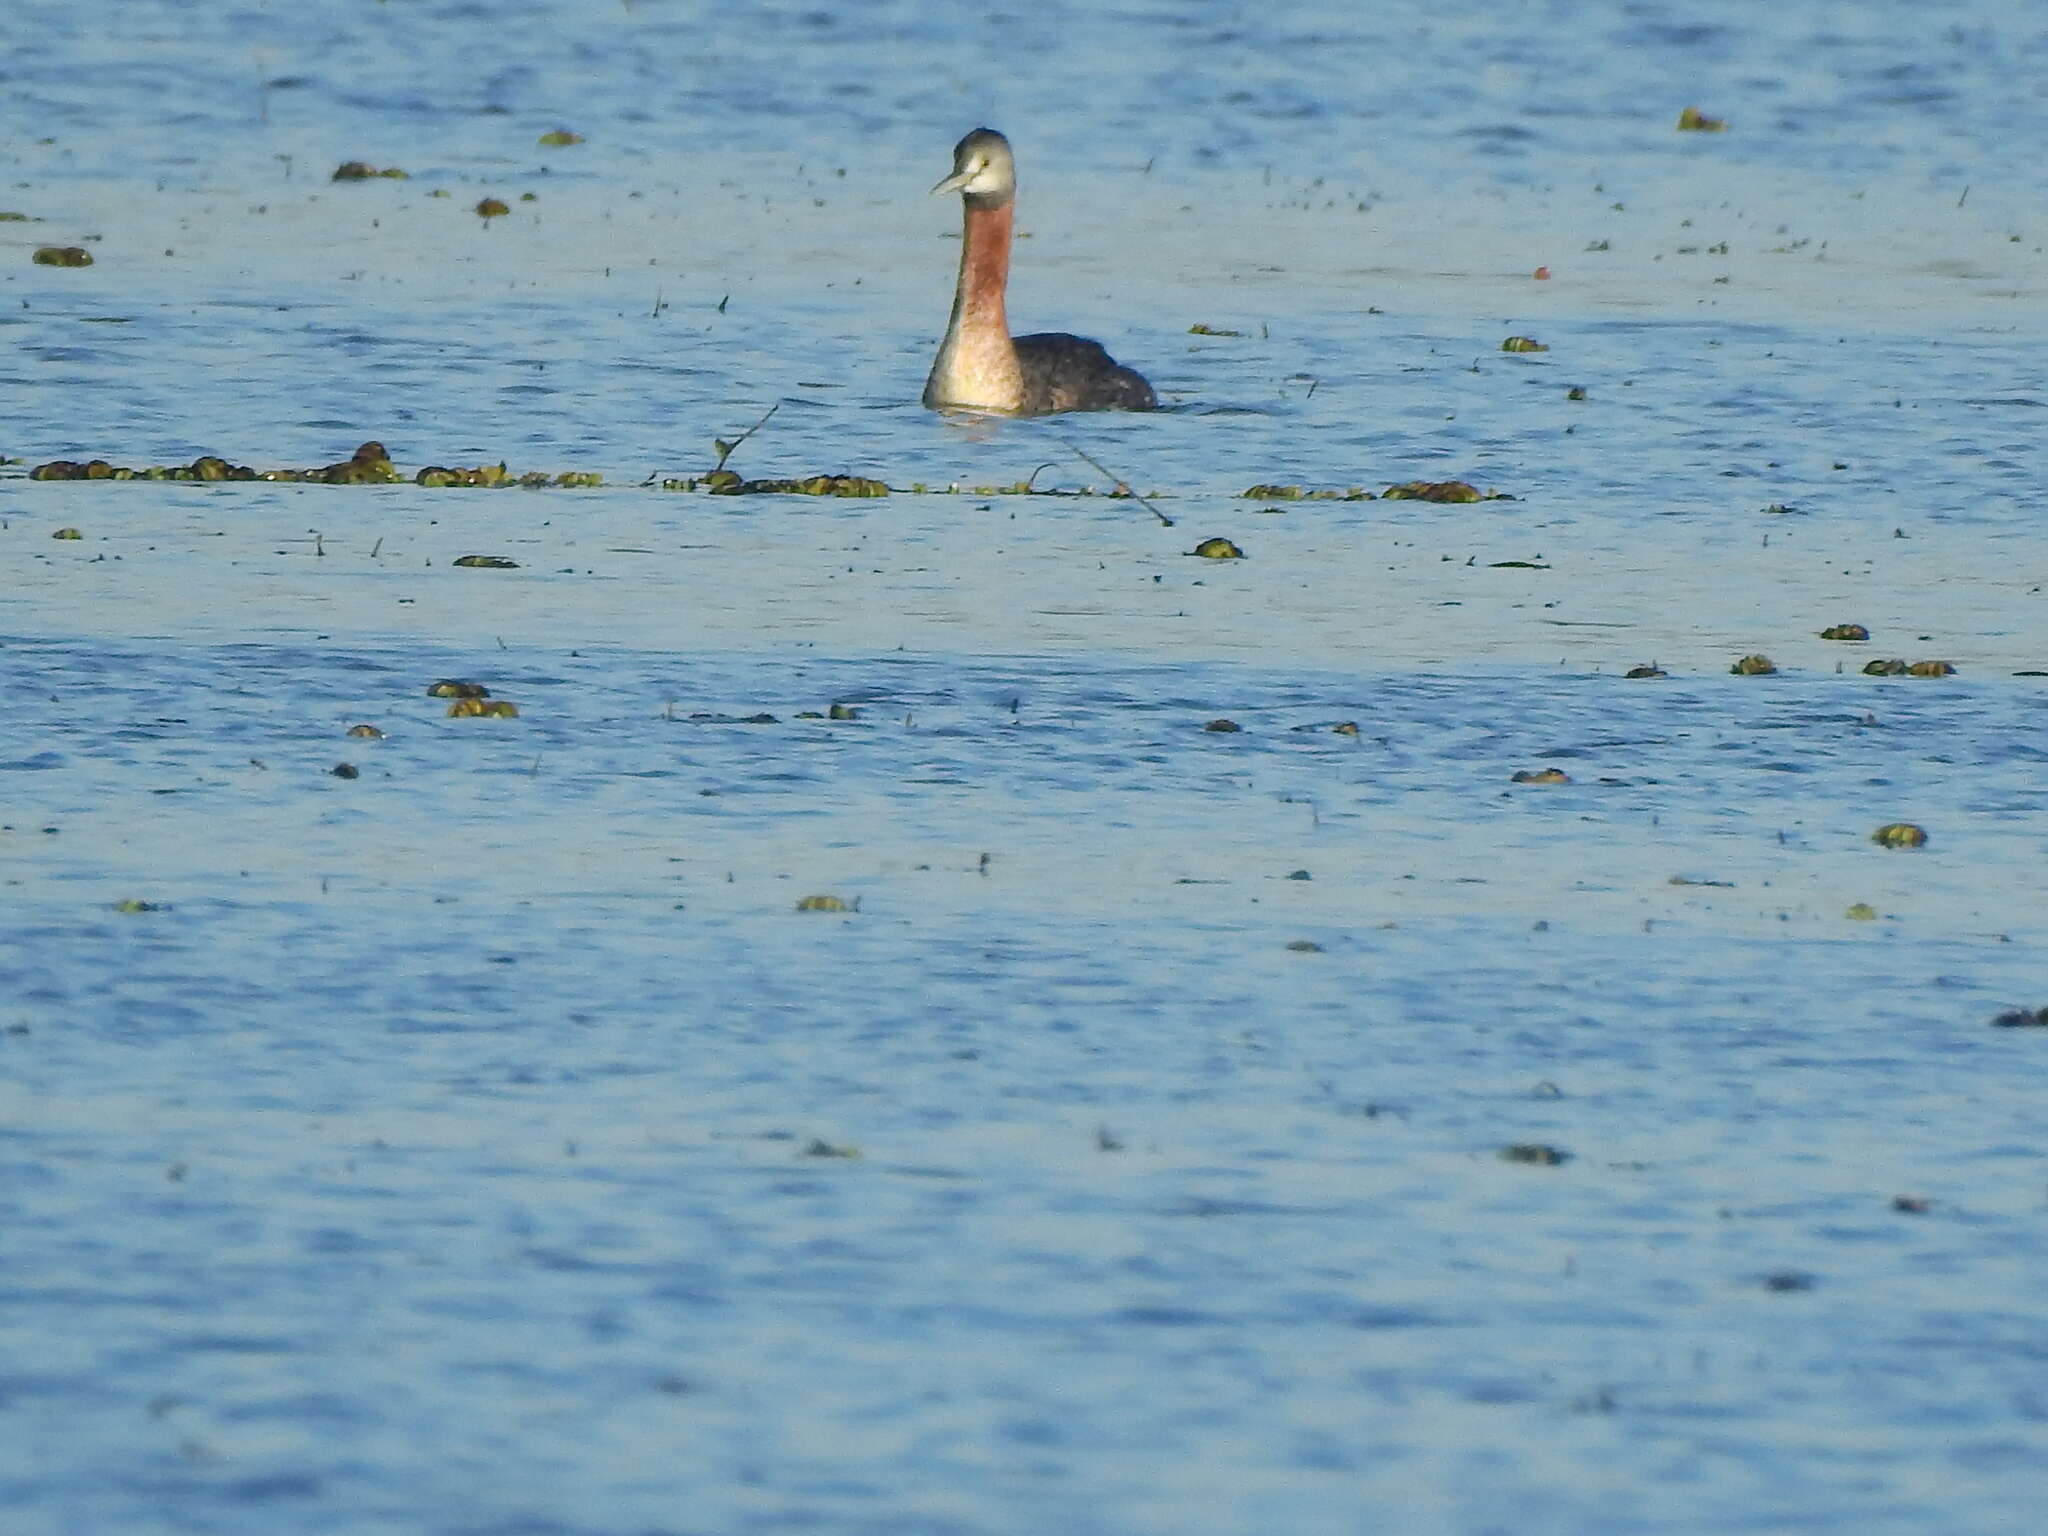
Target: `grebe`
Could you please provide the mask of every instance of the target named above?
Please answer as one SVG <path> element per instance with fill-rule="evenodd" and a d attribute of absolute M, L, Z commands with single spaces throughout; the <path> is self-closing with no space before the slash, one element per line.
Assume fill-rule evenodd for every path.
<path fill-rule="evenodd" d="M 1159 403 L 1145 378 L 1115 362 L 1098 342 L 1059 332 L 1010 337 L 1005 309 L 1005 293 L 1011 254 L 1015 185 L 1014 161 L 1007 138 L 993 130 L 979 127 L 956 144 L 953 172 L 932 189 L 933 194 L 960 191 L 964 209 L 962 254 L 951 320 L 923 393 L 924 405 L 1035 416 L 1077 410 L 1151 410 Z"/>

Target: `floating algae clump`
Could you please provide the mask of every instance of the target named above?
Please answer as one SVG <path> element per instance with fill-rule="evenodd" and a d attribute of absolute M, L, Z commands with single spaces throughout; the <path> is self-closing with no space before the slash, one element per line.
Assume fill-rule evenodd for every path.
<path fill-rule="evenodd" d="M 1414 481 L 1388 487 L 1382 494 L 1382 500 L 1406 500 L 1411 499 L 1442 503 L 1469 503 L 1493 499 L 1510 499 L 1502 496 L 1483 494 L 1468 482 L 1454 480 L 1441 482 Z"/>
<path fill-rule="evenodd" d="M 884 482 L 856 476 L 818 474 L 798 479 L 769 479 L 745 480 L 732 471 L 714 470 L 695 483 L 714 495 L 790 494 L 820 497 L 843 497 L 868 498 L 888 496 L 890 489 Z"/>

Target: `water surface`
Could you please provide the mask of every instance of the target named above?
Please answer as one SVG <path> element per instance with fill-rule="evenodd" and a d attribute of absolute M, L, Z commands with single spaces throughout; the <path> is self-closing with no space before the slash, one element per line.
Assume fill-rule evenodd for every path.
<path fill-rule="evenodd" d="M 204 8 L 131 0 L 94 13 L 28 0 L 15 29 L 0 318 L 10 457 L 322 465 L 377 437 L 399 461 L 602 472 L 598 491 L 0 482 L 0 1224 L 0 1506 L 10 1533 L 919 1533 L 2004 1531 L 2033 1519 L 2044 1469 L 2041 1031 L 1989 1025 L 2042 991 L 2041 305 L 2038 36 L 2001 8 L 1376 7 L 707 8 L 667 3 Z M 957 209 L 924 193 L 977 122 L 1011 134 L 1024 177 L 1014 319 L 1096 335 L 1161 387 L 1162 415 L 962 425 L 915 404 L 949 297 Z M 850 470 L 899 488 L 859 503 L 664 492 L 774 405 L 732 463 L 752 476 Z M 1258 482 L 1338 489 L 1457 476 L 1514 498 L 1470 505 L 1244 498 Z M 454 675 L 519 703 L 515 720 L 448 719 L 427 684 Z M 1040 489 L 1153 491 L 1172 528 L 1129 499 L 996 494 L 1026 476 Z M 1866 678 L 1871 657 L 1951 660 L 1952 678 Z M 330 183 L 345 159 L 404 167 L 410 179 Z M 32 266 L 33 246 L 78 243 L 91 269 Z M 1917 853 L 1870 842 L 1898 819 L 1930 830 Z M 1730 120 L 1723 134 L 1674 133 L 1683 105 Z M 1205 535 L 1237 539 L 1244 562 L 1190 559 Z"/>

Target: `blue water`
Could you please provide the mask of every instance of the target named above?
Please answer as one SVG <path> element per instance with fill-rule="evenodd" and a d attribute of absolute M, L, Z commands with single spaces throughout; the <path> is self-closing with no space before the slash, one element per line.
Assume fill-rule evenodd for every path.
<path fill-rule="evenodd" d="M 0 232 L 0 371 L 9 458 L 321 465 L 377 436 L 400 461 L 603 472 L 599 492 L 0 483 L 0 1528 L 9 1534 L 1242 1533 L 2006 1532 L 2032 1529 L 2048 1464 L 2042 1094 L 2048 1031 L 1990 1025 L 2044 987 L 2037 427 L 2043 399 L 2036 33 L 2004 8 L 1377 7 L 704 8 L 660 3 L 215 8 L 26 4 L 13 27 Z M 1025 172 L 1016 317 L 1095 333 L 1159 383 L 1169 414 L 961 427 L 915 404 L 948 296 L 955 210 L 923 193 L 979 121 L 1010 132 Z M 774 405 L 736 469 L 875 474 L 900 493 L 848 504 L 663 492 Z M 1511 502 L 1246 501 L 1256 481 L 1338 488 L 1461 475 Z M 429 683 L 481 680 L 519 719 L 448 719 Z M 1033 472 L 1041 489 L 1133 481 L 1176 525 L 1128 501 L 1000 494 Z M 1955 660 L 1953 678 L 1865 678 L 1870 657 Z M 342 159 L 405 167 L 410 180 L 330 184 Z M 77 242 L 94 267 L 34 267 L 30 248 Z M 1212 532 L 1248 548 L 1241 564 L 1186 558 Z M 1897 819 L 1930 829 L 1918 852 L 1870 842 Z M 1729 119 L 1726 134 L 1673 133 L 1682 105 Z"/>

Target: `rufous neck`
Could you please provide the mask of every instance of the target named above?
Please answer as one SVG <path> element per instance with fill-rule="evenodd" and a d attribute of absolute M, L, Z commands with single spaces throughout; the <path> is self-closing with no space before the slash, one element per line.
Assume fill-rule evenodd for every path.
<path fill-rule="evenodd" d="M 1005 298 L 1013 234 L 1014 205 L 1007 197 L 997 202 L 970 196 L 964 199 L 963 246 L 955 309 L 955 319 L 978 328 L 992 326 L 1008 335 Z"/>

